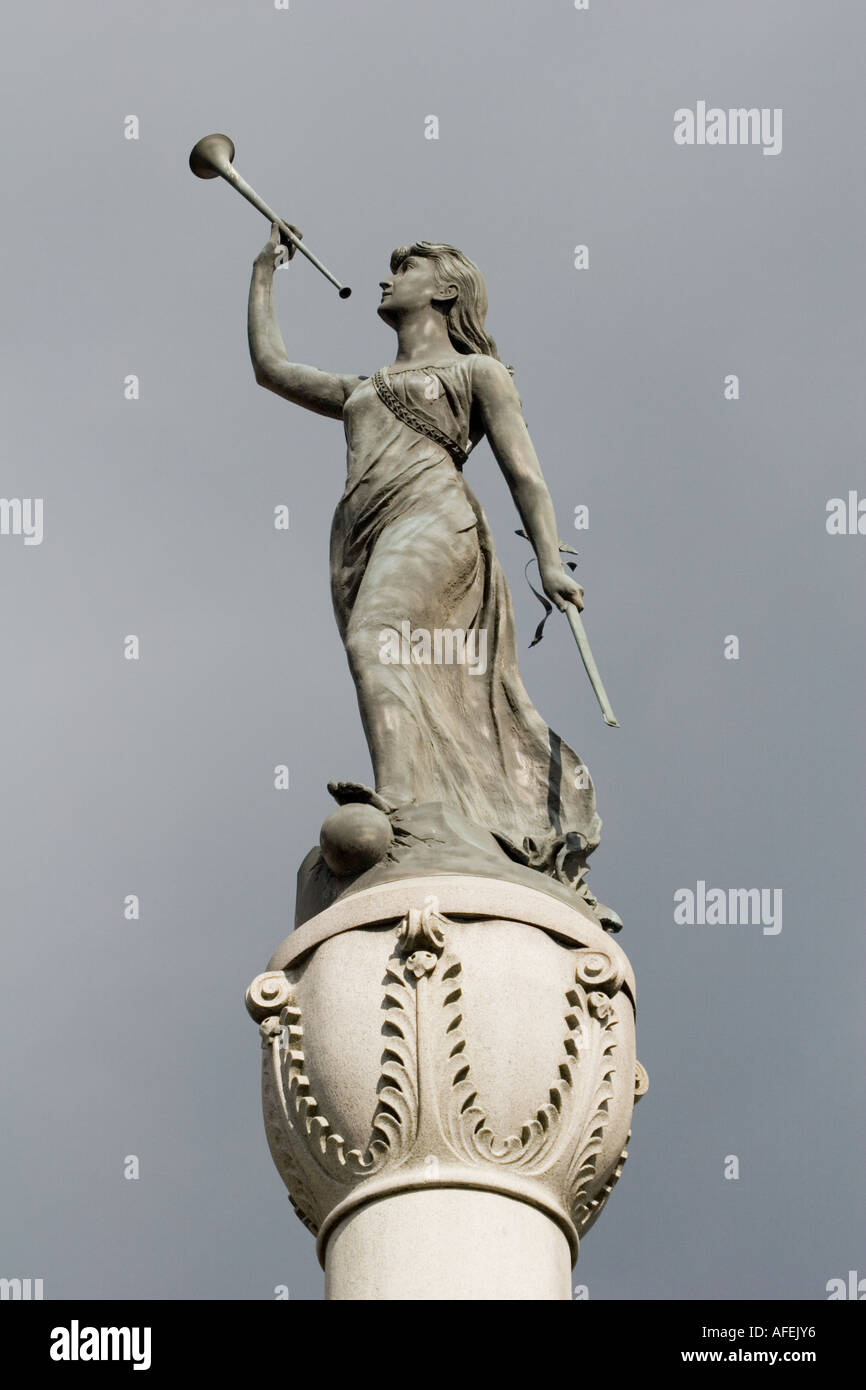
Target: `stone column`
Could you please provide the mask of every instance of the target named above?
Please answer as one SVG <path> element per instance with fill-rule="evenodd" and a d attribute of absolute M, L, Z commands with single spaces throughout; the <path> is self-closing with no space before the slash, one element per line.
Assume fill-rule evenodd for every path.
<path fill-rule="evenodd" d="M 646 1075 L 634 1055 L 634 979 L 626 955 L 588 913 L 534 888 L 494 878 L 457 874 L 398 879 L 342 897 L 291 934 L 247 992 L 247 1005 L 262 1034 L 264 1118 L 271 1153 L 301 1220 L 316 1236 L 329 1299 L 569 1300 L 580 1236 L 594 1223 L 623 1168 L 635 1097 L 646 1090 Z"/>

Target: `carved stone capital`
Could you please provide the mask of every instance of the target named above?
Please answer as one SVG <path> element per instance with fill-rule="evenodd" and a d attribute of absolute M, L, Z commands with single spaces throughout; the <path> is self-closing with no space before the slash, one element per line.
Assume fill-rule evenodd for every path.
<path fill-rule="evenodd" d="M 479 879 L 474 897 L 465 882 L 452 894 L 443 879 L 415 880 L 387 898 L 386 910 L 403 907 L 398 917 L 346 923 L 344 905 L 329 909 L 332 927 L 316 918 L 302 928 L 311 944 L 305 952 L 291 938 L 280 952 L 290 963 L 256 978 L 246 1000 L 262 1034 L 264 1115 L 270 1150 L 301 1219 L 317 1234 L 321 1262 L 334 1229 L 376 1198 L 439 1188 L 481 1190 L 530 1205 L 556 1223 L 576 1260 L 579 1236 L 595 1221 L 622 1170 L 635 1098 L 646 1090 L 646 1074 L 635 1058 L 633 984 L 627 958 L 609 937 L 576 911 L 571 923 L 551 919 L 544 893 L 491 891 L 504 886 Z M 520 916 L 502 913 L 510 900 Z"/>

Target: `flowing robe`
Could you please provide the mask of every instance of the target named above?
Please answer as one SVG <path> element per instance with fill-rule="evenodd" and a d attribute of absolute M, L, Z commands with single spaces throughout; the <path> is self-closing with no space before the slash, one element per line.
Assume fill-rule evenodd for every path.
<path fill-rule="evenodd" d="M 484 513 L 448 450 L 395 416 L 367 377 L 348 397 L 343 412 L 347 449 L 347 483 L 333 520 L 331 539 L 332 598 L 340 634 L 349 652 L 368 741 L 373 703 L 391 711 L 416 803 L 442 802 L 457 808 L 473 822 L 490 830 L 511 857 L 578 886 L 585 872 L 585 856 L 599 843 L 600 825 L 591 778 L 577 754 L 550 728 L 532 704 L 519 674 L 512 600 Z M 390 390 L 417 415 L 470 451 L 475 353 L 451 362 L 385 373 Z M 406 654 L 405 632 L 426 633 L 434 655 L 435 634 L 466 634 L 466 661 L 393 660 L 397 649 Z M 377 785 L 381 786 L 381 760 L 373 739 L 370 748 Z M 423 638 L 412 643 L 423 655 Z M 447 635 L 439 643 L 447 655 Z"/>

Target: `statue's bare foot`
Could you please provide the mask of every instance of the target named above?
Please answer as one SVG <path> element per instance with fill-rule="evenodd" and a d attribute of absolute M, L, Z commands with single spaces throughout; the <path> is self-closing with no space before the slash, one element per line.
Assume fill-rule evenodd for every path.
<path fill-rule="evenodd" d="M 355 803 L 369 804 L 388 816 L 397 809 L 397 805 L 368 786 L 360 783 L 346 781 L 344 782 L 328 782 L 327 787 L 329 792 L 340 805 Z"/>

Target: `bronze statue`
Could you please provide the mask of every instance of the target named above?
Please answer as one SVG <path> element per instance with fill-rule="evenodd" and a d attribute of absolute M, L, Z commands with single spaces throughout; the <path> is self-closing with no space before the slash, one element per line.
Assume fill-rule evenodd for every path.
<path fill-rule="evenodd" d="M 332 373 L 289 361 L 272 304 L 274 270 L 300 250 L 346 298 L 350 293 L 304 244 L 300 231 L 277 216 L 232 166 L 235 145 L 227 135 L 211 135 L 196 143 L 189 165 L 198 178 L 222 177 L 272 222 L 271 236 L 254 263 L 248 306 L 249 345 L 257 383 L 296 404 L 343 422 L 348 449 L 346 486 L 330 532 L 333 605 L 355 683 L 376 786 L 344 781 L 328 784 L 340 807 L 323 825 L 320 848 L 308 855 L 299 873 L 297 919 L 302 922 L 346 891 L 408 874 L 465 872 L 530 881 L 559 896 L 577 893 L 605 928 L 617 931 L 620 918 L 597 902 L 586 885 L 587 857 L 598 844 L 601 826 L 589 773 L 574 751 L 548 727 L 531 702 L 519 674 L 512 603 L 484 513 L 465 480 L 464 467 L 473 448 L 485 435 L 502 470 L 536 557 L 547 602 L 566 612 L 607 724 L 617 725 L 581 624 L 582 589 L 563 569 L 554 512 L 512 378 L 484 325 L 488 294 L 479 268 L 453 245 L 420 241 L 393 251 L 377 313 L 397 334 L 396 361 L 368 376 Z"/>
<path fill-rule="evenodd" d="M 395 361 L 370 376 L 337 374 L 289 361 L 272 303 L 275 262 L 294 256 L 295 247 L 275 221 L 270 238 L 254 262 L 249 299 L 249 345 L 257 383 L 296 404 L 343 422 L 348 449 L 346 486 L 334 517 L 331 536 L 331 583 L 335 614 L 350 664 L 374 769 L 375 789 L 348 782 L 329 784 L 338 802 L 363 802 L 398 821 L 407 808 L 440 804 L 488 831 L 512 860 L 552 875 L 581 893 L 609 928 L 620 925 L 609 909 L 600 909 L 584 883 L 587 856 L 600 842 L 593 784 L 580 758 L 546 724 L 530 701 L 519 674 L 511 598 L 483 511 L 466 482 L 464 468 L 473 447 L 486 434 L 536 554 L 544 592 L 556 608 L 583 607 L 582 589 L 563 569 L 554 511 L 526 425 L 515 384 L 484 324 L 488 298 L 479 267 L 451 245 L 421 241 L 393 251 L 377 313 L 398 335 Z"/>

